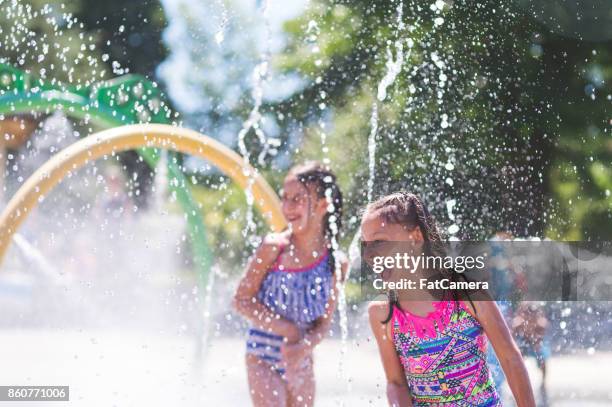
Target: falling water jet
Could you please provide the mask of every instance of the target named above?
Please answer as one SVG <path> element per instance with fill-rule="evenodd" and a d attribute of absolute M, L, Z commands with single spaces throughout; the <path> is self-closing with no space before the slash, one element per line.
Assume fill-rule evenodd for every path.
<path fill-rule="evenodd" d="M 215 281 L 214 278 L 215 271 L 213 266 L 206 277 L 206 282 L 203 307 L 201 311 L 202 323 L 202 329 L 195 332 L 195 357 L 196 363 L 193 367 L 198 368 L 206 363 L 207 352 L 210 334 L 210 319 L 211 299 Z M 163 149 L 160 152 L 160 156 L 158 164 L 156 168 L 156 174 L 154 184 L 153 205 L 151 213 L 153 217 L 160 215 L 169 219 L 168 212 L 165 208 L 167 197 L 169 193 L 168 160 L 173 160 L 174 158 L 167 150 Z M 169 182 L 176 182 L 176 179 L 172 178 Z"/>
<path fill-rule="evenodd" d="M 451 199 L 447 201 L 446 200 L 446 205 L 448 218 L 452 221 L 453 221 L 453 224 L 449 226 L 447 230 L 448 234 L 449 234 L 451 239 L 455 238 L 459 230 L 453 210 L 454 210 L 456 204 L 456 200 L 455 199 Z"/>
<path fill-rule="evenodd" d="M 261 4 L 261 11 L 264 23 L 265 31 L 265 48 L 260 57 L 260 61 L 255 67 L 252 74 L 253 82 L 252 96 L 254 101 L 253 107 L 248 117 L 238 135 L 238 148 L 246 164 L 250 164 L 250 154 L 245 142 L 247 133 L 252 129 L 257 137 L 262 149 L 258 157 L 258 163 L 263 166 L 265 158 L 268 153 L 270 145 L 261 126 L 262 122 L 262 116 L 260 110 L 263 100 L 263 86 L 268 78 L 268 73 L 271 56 L 270 46 L 271 42 L 271 30 L 267 12 L 268 12 L 268 1 L 264 0 Z M 254 221 L 252 188 L 256 173 L 255 169 L 249 173 L 244 174 L 249 177 L 245 192 L 247 204 L 246 222 L 246 226 L 243 232 L 243 236 L 248 239 L 250 234 L 254 233 L 256 226 Z M 249 244 L 256 245 L 258 242 L 248 240 Z"/>
<path fill-rule="evenodd" d="M 225 31 L 229 22 L 229 20 L 227 8 L 223 0 L 218 0 L 218 4 L 221 10 L 221 19 L 218 31 L 215 33 L 214 38 L 217 45 L 221 45 L 225 38 Z"/>
<path fill-rule="evenodd" d="M 338 372 L 339 379 L 348 379 L 344 368 L 347 351 L 348 335 L 348 320 L 345 287 L 345 282 L 348 278 L 348 270 L 346 276 L 342 276 L 342 266 L 339 256 L 334 255 L 334 272 L 336 280 L 336 286 L 338 298 L 338 306 L 339 322 L 341 333 L 341 351 Z M 339 231 L 337 223 L 337 218 L 333 214 L 335 210 L 333 201 L 331 188 L 325 189 L 325 197 L 328 204 L 328 212 L 333 215 L 329 216 L 330 228 L 332 233 L 331 240 L 332 252 L 337 254 L 340 249 L 337 236 Z M 350 390 L 350 380 L 347 380 L 347 390 Z"/>
<path fill-rule="evenodd" d="M 167 168 L 168 160 L 168 154 L 167 150 L 160 150 L 160 158 L 158 164 L 156 168 L 156 172 L 154 184 L 153 205 L 153 211 L 159 213 L 165 214 L 163 210 L 165 202 L 165 198 L 168 190 L 168 172 Z"/>
<path fill-rule="evenodd" d="M 367 183 L 367 201 L 371 203 L 372 199 L 375 175 L 376 141 L 376 137 L 378 129 L 378 106 L 376 100 L 372 107 L 372 112 L 370 120 L 370 133 L 368 139 L 368 155 L 369 175 Z"/>
<path fill-rule="evenodd" d="M 212 303 L 214 284 L 215 286 L 215 276 L 218 271 L 216 264 L 211 270 L 205 290 L 206 290 L 205 296 L 204 311 L 204 327 L 203 329 L 204 333 L 201 338 L 202 348 L 205 354 L 208 348 L 208 344 L 210 329 L 210 323 Z"/>
<path fill-rule="evenodd" d="M 211 329 L 212 307 L 212 301 L 214 293 L 215 277 L 219 270 L 217 263 L 211 267 L 206 284 L 204 296 L 204 301 L 202 313 L 203 321 L 201 335 L 197 338 L 196 349 L 196 360 L 198 363 L 194 364 L 194 368 L 202 383 L 206 383 L 206 370 L 202 368 L 207 365 L 206 364 L 210 343 Z"/>
<path fill-rule="evenodd" d="M 40 251 L 29 242 L 25 237 L 18 233 L 13 236 L 13 240 L 16 246 L 28 260 L 35 264 L 40 271 L 45 277 L 54 278 L 56 279 L 63 274 L 48 261 Z"/>
<path fill-rule="evenodd" d="M 336 288 L 338 297 L 337 308 L 339 320 L 341 343 L 340 359 L 338 370 L 338 376 L 340 380 L 346 380 L 347 386 L 347 390 L 350 390 L 350 381 L 346 374 L 344 366 L 348 348 L 348 320 L 345 287 L 344 281 L 348 278 L 348 274 L 343 280 L 341 263 L 339 257 L 334 255 L 334 272 L 336 280 Z M 321 116 L 318 121 L 321 144 L 322 161 L 324 165 L 330 165 L 330 160 L 328 154 L 329 150 L 326 145 L 327 139 L 324 120 Z M 316 21 L 311 20 L 308 25 L 306 33 L 308 34 L 309 42 L 313 43 L 312 53 L 316 54 L 320 52 L 317 43 L 319 29 Z M 331 243 L 332 252 L 339 252 L 339 245 L 337 236 L 338 230 L 337 220 L 335 216 L 330 216 L 329 221 L 332 232 Z M 330 187 L 325 190 L 325 195 L 328 205 L 328 212 L 333 213 L 335 208 L 332 197 L 332 191 Z M 326 95 L 322 90 L 319 94 L 319 103 L 317 103 L 322 112 L 326 107 L 325 99 Z M 319 77 L 314 81 L 318 83 Z"/>
<path fill-rule="evenodd" d="M 373 197 L 374 181 L 375 181 L 376 139 L 378 131 L 379 119 L 378 102 L 382 102 L 386 99 L 388 87 L 393 83 L 401 71 L 404 59 L 404 54 L 403 39 L 401 36 L 405 26 L 402 20 L 403 16 L 403 3 L 401 0 L 397 7 L 397 16 L 396 20 L 397 24 L 397 38 L 394 43 L 396 56 L 394 60 L 390 47 L 387 48 L 387 52 L 386 73 L 379 83 L 377 91 L 377 98 L 373 103 L 370 121 L 370 131 L 368 139 L 368 151 L 369 175 L 367 185 L 367 201 L 371 202 Z"/>

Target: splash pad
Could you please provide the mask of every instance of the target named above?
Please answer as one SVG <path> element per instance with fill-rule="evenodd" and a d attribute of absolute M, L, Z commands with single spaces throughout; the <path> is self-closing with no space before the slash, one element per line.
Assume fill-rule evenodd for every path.
<path fill-rule="evenodd" d="M 141 124 L 124 126 L 103 131 L 82 139 L 61 151 L 43 165 L 26 181 L 9 202 L 0 216 L 0 262 L 10 243 L 11 238 L 21 224 L 36 206 L 65 176 L 97 158 L 140 147 L 163 148 L 188 154 L 208 160 L 236 182 L 240 187 L 245 188 L 252 178 L 252 192 L 255 204 L 273 230 L 278 231 L 284 229 L 285 223 L 276 194 L 263 178 L 237 154 L 217 141 L 192 130 L 163 124 Z"/>

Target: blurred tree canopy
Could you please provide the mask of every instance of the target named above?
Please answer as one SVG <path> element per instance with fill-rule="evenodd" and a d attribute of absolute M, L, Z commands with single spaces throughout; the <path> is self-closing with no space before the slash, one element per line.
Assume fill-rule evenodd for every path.
<path fill-rule="evenodd" d="M 165 56 L 165 49 L 161 41 L 161 35 L 166 21 L 159 1 L 146 0 L 137 2 L 84 0 L 69 2 L 58 0 L 36 0 L 16 1 L 0 0 L 0 44 L 2 61 L 41 77 L 77 84 L 81 83 L 86 85 L 94 81 L 130 72 L 143 74 L 151 79 L 155 69 Z"/>
<path fill-rule="evenodd" d="M 575 10 L 559 5 L 553 18 L 541 9 L 538 14 L 517 2 L 403 1 L 315 1 L 300 18 L 285 24 L 289 39 L 285 52 L 276 59 L 276 66 L 285 72 L 298 72 L 309 80 L 294 96 L 270 108 L 279 112 L 284 129 L 302 134 L 304 144 L 298 156 L 316 158 L 327 155 L 345 187 L 353 211 L 364 204 L 368 174 L 368 136 L 371 132 L 374 103 L 378 111 L 375 196 L 403 188 L 422 193 L 442 224 L 458 226 L 460 237 L 485 238 L 497 230 L 509 230 L 520 236 L 534 235 L 570 239 L 602 239 L 612 237 L 612 145 L 611 128 L 612 28 L 610 5 L 599 4 L 598 12 L 582 16 L 599 16 L 600 34 L 593 30 L 593 23 L 561 27 L 559 21 L 576 21 Z M 398 43 L 403 46 L 403 67 L 384 100 L 377 99 L 378 85 L 399 53 Z M 400 6 L 404 28 L 396 22 Z M 322 150 L 321 135 L 326 139 L 327 154 Z M 588 26 L 588 39 L 580 30 Z"/>
<path fill-rule="evenodd" d="M 96 47 L 98 39 L 93 33 L 87 33 L 83 24 L 76 20 L 74 13 L 78 4 L 66 5 L 59 1 L 34 0 L 25 2 L 17 2 L 2 0 L 0 4 L 0 37 L 1 61 L 12 65 L 42 78 L 42 79 L 88 85 L 94 81 L 108 77 L 110 71 L 102 59 L 102 55 Z"/>
<path fill-rule="evenodd" d="M 286 23 L 287 42 L 283 53 L 272 56 L 277 75 L 298 76 L 303 79 L 297 92 L 265 102 L 261 110 L 269 132 L 284 138 L 286 150 L 269 165 L 276 170 L 303 158 L 329 159 L 346 192 L 350 228 L 357 228 L 357 210 L 365 204 L 368 170 L 368 137 L 377 127 L 374 196 L 402 188 L 422 193 L 442 224 L 456 228 L 458 237 L 485 238 L 497 230 L 509 230 L 520 236 L 541 235 L 562 239 L 607 239 L 612 237 L 612 142 L 611 138 L 612 6 L 592 0 L 559 4 L 552 8 L 541 2 L 484 0 L 476 3 L 447 0 L 363 1 L 313 0 L 301 17 Z M 152 76 L 166 54 L 161 35 L 167 19 L 158 0 L 133 2 L 81 0 L 65 3 L 59 0 L 0 1 L 0 43 L 2 60 L 44 78 L 85 85 L 128 72 Z M 211 46 L 191 50 L 204 67 L 196 74 L 206 79 L 201 91 L 207 104 L 193 109 L 194 126 L 223 127 L 226 116 L 232 118 L 226 127 L 228 134 L 239 130 L 239 118 L 245 119 L 252 102 L 243 76 L 253 52 L 246 54 L 253 38 L 246 40 L 246 23 L 231 15 L 223 45 L 214 44 L 217 25 L 197 31 L 209 37 L 193 36 L 194 48 L 200 40 Z M 400 62 L 401 70 L 379 99 L 380 83 Z M 241 66 L 235 69 L 211 71 L 221 60 Z M 274 184 L 280 183 L 279 171 L 265 171 Z M 130 174 L 135 160 L 128 155 L 124 162 Z M 197 29 L 199 13 L 187 22 Z M 190 18 L 187 8 L 178 11 Z M 402 23 L 398 24 L 398 6 Z"/>
<path fill-rule="evenodd" d="M 75 16 L 86 25 L 87 31 L 95 33 L 101 51 L 109 56 L 109 61 L 112 69 L 112 61 L 118 63 L 118 68 L 113 69 L 114 73 L 119 75 L 128 72 L 141 74 L 151 80 L 155 80 L 155 71 L 157 67 L 166 57 L 166 50 L 161 40 L 163 31 L 166 25 L 166 19 L 159 0 L 117 1 L 79 0 L 80 6 Z"/>
<path fill-rule="evenodd" d="M 128 2 L 113 0 L 104 2 L 89 0 L 66 2 L 59 0 L 38 0 L 16 1 L 0 0 L 0 61 L 31 73 L 45 80 L 79 86 L 88 86 L 98 81 L 129 73 L 141 74 L 153 80 L 155 69 L 165 56 L 165 49 L 160 39 L 166 21 L 159 1 L 149 1 Z M 122 164 L 127 174 L 139 173 L 141 193 L 134 195 L 138 205 L 145 205 L 152 175 L 147 165 L 139 161 L 137 153 L 131 151 L 120 154 Z M 83 135 L 92 130 L 84 129 Z"/>

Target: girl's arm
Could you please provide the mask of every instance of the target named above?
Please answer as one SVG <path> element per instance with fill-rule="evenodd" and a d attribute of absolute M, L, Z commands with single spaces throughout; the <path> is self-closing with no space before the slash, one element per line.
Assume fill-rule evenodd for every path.
<path fill-rule="evenodd" d="M 411 407 L 412 403 L 409 390 L 404 371 L 394 345 L 391 334 L 391 324 L 382 324 L 381 322 L 386 318 L 388 311 L 388 304 L 385 302 L 375 302 L 369 305 L 368 310 L 370 325 L 376 339 L 385 374 L 387 381 L 387 398 L 390 406 L 397 407 Z"/>
<path fill-rule="evenodd" d="M 312 327 L 305 332 L 301 341 L 294 343 L 285 344 L 281 349 L 283 358 L 286 362 L 302 360 L 306 355 L 310 354 L 313 350 L 329 333 L 329 329 L 337 303 L 337 299 L 338 291 L 336 283 L 336 275 L 334 274 L 332 281 L 332 292 L 326 304 L 326 309 L 325 314 L 318 318 L 314 323 Z M 341 260 L 342 280 L 344 280 L 348 266 L 348 261 Z"/>
<path fill-rule="evenodd" d="M 521 354 L 513 339 L 502 315 L 494 301 L 474 301 L 475 314 L 490 341 L 499 360 L 518 407 L 535 407 L 535 402 L 533 392 L 526 367 Z"/>
<path fill-rule="evenodd" d="M 288 243 L 289 233 L 282 233 L 284 234 L 267 235 L 262 244 L 251 258 L 247 266 L 245 275 L 240 282 L 234 296 L 233 305 L 236 311 L 246 318 L 259 329 L 272 332 L 285 337 L 288 342 L 297 342 L 300 338 L 300 333 L 296 325 L 289 321 L 272 312 L 257 299 L 257 294 L 263 281 L 269 269 L 278 257 L 282 247 Z"/>

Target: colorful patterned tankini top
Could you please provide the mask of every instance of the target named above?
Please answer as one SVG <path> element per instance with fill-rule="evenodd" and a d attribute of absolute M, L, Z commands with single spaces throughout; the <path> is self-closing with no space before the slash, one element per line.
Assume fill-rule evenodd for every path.
<path fill-rule="evenodd" d="M 394 343 L 404 369 L 414 406 L 501 406 L 500 400 L 492 380 L 486 361 L 487 340 L 482 327 L 463 302 L 447 301 L 433 302 L 435 310 L 425 317 L 420 317 L 394 307 L 392 322 Z"/>

